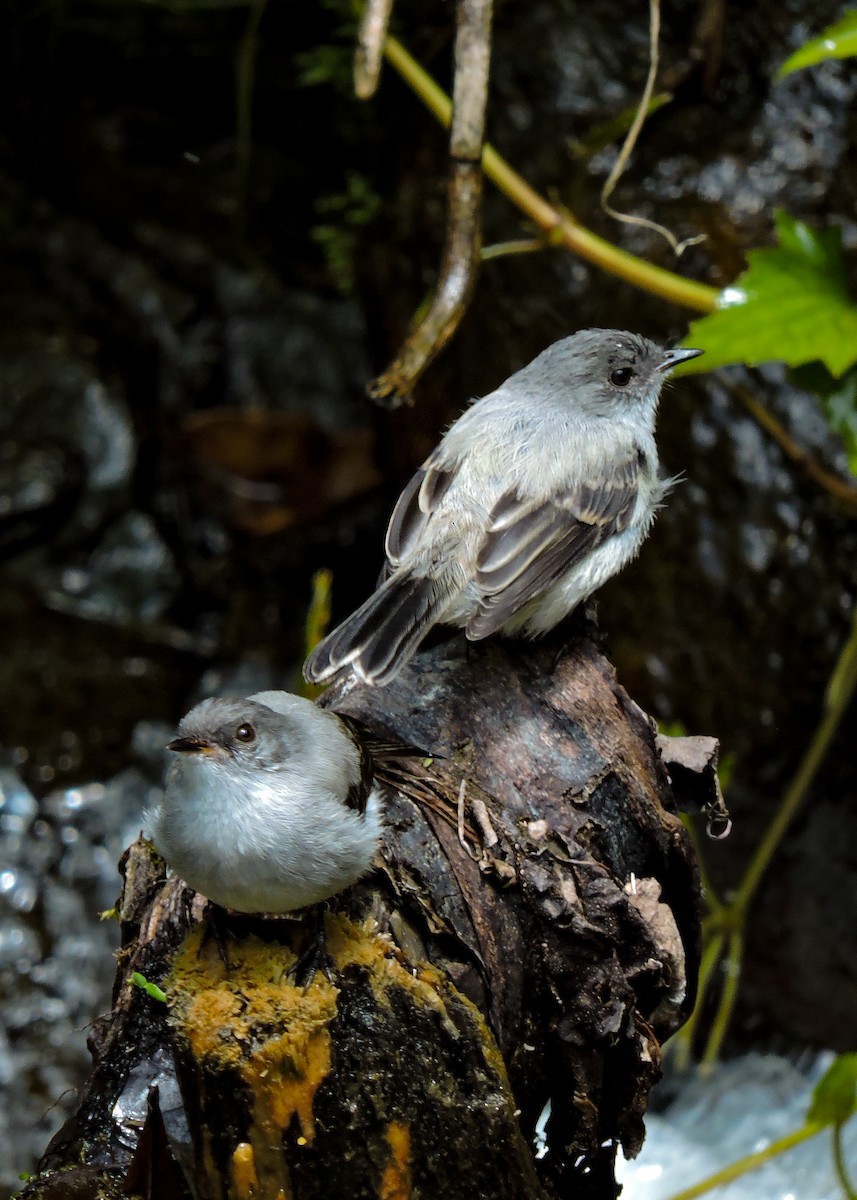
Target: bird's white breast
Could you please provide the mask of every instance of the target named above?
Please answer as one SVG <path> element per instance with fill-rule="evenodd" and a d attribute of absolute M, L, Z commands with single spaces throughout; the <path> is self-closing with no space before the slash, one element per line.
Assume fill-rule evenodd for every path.
<path fill-rule="evenodd" d="M 152 831 L 156 846 L 176 872 L 190 885 L 217 903 L 246 912 L 285 912 L 321 901 L 353 883 L 371 867 L 381 830 L 380 803 L 375 791 L 370 795 L 365 814 L 355 812 L 327 787 L 320 786 L 311 769 L 293 765 L 281 770 L 243 770 L 231 761 L 218 762 L 213 755 L 194 755 L 178 759 L 170 768 L 165 799 Z"/>

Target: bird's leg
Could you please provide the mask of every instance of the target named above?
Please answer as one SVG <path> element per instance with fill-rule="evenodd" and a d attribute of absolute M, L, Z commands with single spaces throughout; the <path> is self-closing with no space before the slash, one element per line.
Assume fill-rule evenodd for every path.
<path fill-rule="evenodd" d="M 236 938 L 228 925 L 228 914 L 225 908 L 209 900 L 204 916 L 202 933 L 198 950 L 198 957 L 201 955 L 209 940 L 213 939 L 217 947 L 219 956 L 227 973 L 231 970 L 228 952 L 227 938 Z"/>
<path fill-rule="evenodd" d="M 564 619 L 556 629 L 561 639 L 552 664 L 552 670 L 555 670 L 561 660 L 567 653 L 573 643 L 585 637 L 599 645 L 602 635 L 598 625 L 597 602 L 592 596 L 577 605 Z"/>
<path fill-rule="evenodd" d="M 332 973 L 333 965 L 327 950 L 326 942 L 325 919 L 328 906 L 324 903 L 320 903 L 307 910 L 303 920 L 307 933 L 307 941 L 299 956 L 285 974 L 293 981 L 296 987 L 302 987 L 304 991 L 308 990 L 317 972 L 322 970 L 330 982 L 333 982 Z"/>

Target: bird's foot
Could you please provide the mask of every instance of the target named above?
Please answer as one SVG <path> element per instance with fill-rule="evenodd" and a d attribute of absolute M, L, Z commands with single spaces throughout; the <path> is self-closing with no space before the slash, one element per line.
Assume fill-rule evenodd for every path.
<path fill-rule="evenodd" d="M 599 627 L 597 615 L 597 602 L 591 597 L 576 606 L 568 616 L 555 628 L 560 639 L 552 661 L 551 672 L 555 671 L 561 660 L 566 656 L 573 645 L 586 637 L 598 646 L 602 645 L 604 636 Z"/>
<path fill-rule="evenodd" d="M 235 942 L 235 935 L 228 925 L 228 913 L 226 909 L 210 900 L 204 915 L 202 932 L 197 953 L 199 958 L 210 940 L 214 940 L 220 958 L 227 973 L 231 970 L 228 949 L 228 938 Z"/>
<path fill-rule="evenodd" d="M 297 986 L 307 992 L 316 974 L 319 970 L 323 971 L 329 982 L 333 982 L 333 963 L 327 950 L 325 922 L 326 905 L 317 905 L 305 915 L 304 920 L 307 932 L 307 940 L 300 954 L 286 973 L 287 977 Z"/>

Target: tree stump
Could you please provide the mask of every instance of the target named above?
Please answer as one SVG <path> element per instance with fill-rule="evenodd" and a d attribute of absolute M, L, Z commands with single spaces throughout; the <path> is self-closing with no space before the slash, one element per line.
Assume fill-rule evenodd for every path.
<path fill-rule="evenodd" d="M 593 640 L 583 635 L 567 647 L 494 642 L 469 648 L 460 637 L 420 654 L 390 686 L 372 690 L 351 679 L 328 690 L 322 703 L 434 755 L 415 782 L 387 799 L 385 839 L 376 872 L 330 903 L 326 923 L 331 977 L 319 972 L 304 991 L 287 974 L 307 934 L 300 920 L 235 918 L 225 964 L 214 939 L 202 937 L 203 900 L 165 872 L 147 842 L 135 843 L 124 860 L 122 940 L 113 1010 L 91 1038 L 95 1066 L 78 1111 L 54 1138 L 24 1198 L 139 1195 L 166 1200 L 306 1200 L 321 1196 L 517 1200 L 557 1197 L 613 1199 L 615 1149 L 639 1150 L 650 1089 L 659 1077 L 662 1041 L 680 1027 L 692 1008 L 699 955 L 699 890 L 696 868 L 650 720 L 626 694 Z M 166 1003 L 131 982 L 134 972 L 165 989 Z"/>

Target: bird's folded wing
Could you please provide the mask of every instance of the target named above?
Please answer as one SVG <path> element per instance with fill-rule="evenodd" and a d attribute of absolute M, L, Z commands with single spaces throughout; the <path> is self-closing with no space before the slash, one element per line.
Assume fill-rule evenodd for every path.
<path fill-rule="evenodd" d="M 405 487 L 400 496 L 391 516 L 386 534 L 385 547 L 389 566 L 398 566 L 418 545 L 431 515 L 439 506 L 453 479 L 453 472 L 438 465 L 434 460 L 434 456 L 430 456 Z"/>
<path fill-rule="evenodd" d="M 360 814 L 365 813 L 373 782 L 374 770 L 373 759 L 362 730 L 354 720 L 341 714 L 336 714 L 339 718 L 343 731 L 353 743 L 357 752 L 360 775 L 358 779 L 353 781 L 344 799 L 345 805 Z"/>
<path fill-rule="evenodd" d="M 606 478 L 579 484 L 573 489 L 536 501 L 509 492 L 496 503 L 478 554 L 475 584 L 483 597 L 479 610 L 466 626 L 467 637 L 475 641 L 493 634 L 507 622 L 518 610 L 562 576 L 611 535 L 628 527 L 638 494 L 639 461 L 636 456 L 625 461 Z"/>
<path fill-rule="evenodd" d="M 375 762 L 415 759 L 426 759 L 434 757 L 430 751 L 405 743 L 394 737 L 380 734 L 358 718 L 337 712 L 337 716 L 348 728 L 355 741 L 368 751 Z"/>

